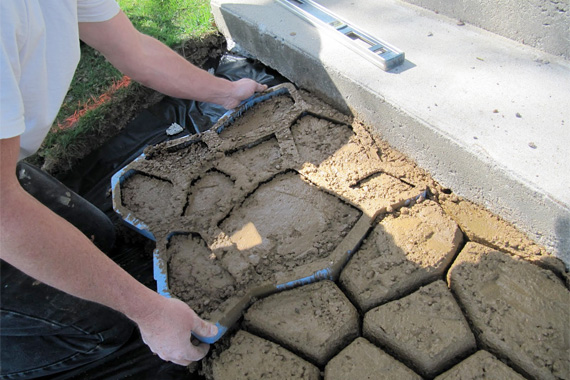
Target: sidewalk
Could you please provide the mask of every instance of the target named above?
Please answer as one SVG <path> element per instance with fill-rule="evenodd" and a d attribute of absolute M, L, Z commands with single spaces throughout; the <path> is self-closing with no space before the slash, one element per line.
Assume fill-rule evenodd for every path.
<path fill-rule="evenodd" d="M 406 63 L 390 72 L 385 72 L 342 45 L 329 35 L 318 30 L 276 2 L 264 0 L 213 0 L 212 6 L 218 28 L 241 48 L 267 65 L 276 69 L 299 86 L 326 98 L 337 107 L 351 112 L 375 129 L 382 138 L 430 172 L 437 181 L 457 194 L 484 206 L 512 223 L 566 262 L 570 263 L 570 171 L 564 168 L 570 145 L 570 64 L 564 60 L 468 25 L 458 25 L 457 21 L 396 0 L 373 1 L 367 0 L 320 0 L 319 3 L 371 34 L 403 50 L 406 55 Z"/>

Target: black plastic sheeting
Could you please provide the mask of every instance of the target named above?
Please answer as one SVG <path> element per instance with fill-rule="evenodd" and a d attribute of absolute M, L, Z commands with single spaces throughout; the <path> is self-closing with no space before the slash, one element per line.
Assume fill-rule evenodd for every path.
<path fill-rule="evenodd" d="M 110 188 L 111 177 L 119 170 L 141 155 L 146 146 L 208 130 L 227 110 L 215 104 L 166 97 L 158 103 L 143 111 L 118 134 L 108 140 L 105 144 L 82 160 L 66 177 L 60 178 L 63 183 L 107 214 L 114 222 L 120 222 L 119 218 L 113 210 Z M 78 369 L 43 380 L 89 380 L 150 379 L 154 380 L 187 379 L 203 379 L 196 374 L 192 374 L 184 367 L 165 362 L 154 355 L 142 341 L 139 335 L 135 334 L 127 344 L 118 351 L 103 359 Z M 143 237 L 135 239 L 120 239 L 111 257 L 134 277 L 147 286 L 156 288 L 153 278 L 152 256 L 141 254 L 149 242 Z M 214 69 L 214 75 L 234 81 L 243 78 L 250 78 L 270 87 L 287 81 L 277 73 L 254 60 L 230 55 L 222 56 Z M 183 127 L 185 131 L 171 137 L 166 134 L 166 130 L 174 122 Z"/>

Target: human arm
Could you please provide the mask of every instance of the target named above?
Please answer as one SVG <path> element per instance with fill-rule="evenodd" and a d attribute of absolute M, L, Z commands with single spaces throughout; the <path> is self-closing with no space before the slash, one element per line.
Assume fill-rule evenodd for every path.
<path fill-rule="evenodd" d="M 99 51 L 119 70 L 133 79 L 160 92 L 170 96 L 214 103 L 221 105 L 228 109 L 234 108 L 243 100 L 248 98 L 256 92 L 264 91 L 268 87 L 246 78 L 233 82 L 216 77 L 193 65 L 164 44 L 153 38 L 137 31 L 124 13 L 120 11 L 117 15 L 108 21 L 83 23 L 79 23 L 80 38 L 89 45 Z"/>
<path fill-rule="evenodd" d="M 216 334 L 216 327 L 203 321 L 183 302 L 163 297 L 141 284 L 95 247 L 90 240 L 69 223 L 52 212 L 23 190 L 16 177 L 15 169 L 19 151 L 19 137 L 0 139 L 0 257 L 25 273 L 49 285 L 76 296 L 106 305 L 123 313 L 139 325 L 144 340 L 161 358 L 183 365 L 202 358 L 207 352 L 208 345 L 193 346 L 190 342 L 190 331 L 209 336 Z"/>

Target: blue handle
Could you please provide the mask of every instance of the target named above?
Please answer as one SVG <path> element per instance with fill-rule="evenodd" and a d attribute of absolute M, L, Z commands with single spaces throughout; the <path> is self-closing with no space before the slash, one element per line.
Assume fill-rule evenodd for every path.
<path fill-rule="evenodd" d="M 218 333 L 214 336 L 208 337 L 204 337 L 192 332 L 192 335 L 199 340 L 204 343 L 211 344 L 216 342 L 226 333 L 227 329 L 227 327 L 223 326 L 218 322 L 214 325 L 216 325 L 218 329 Z"/>

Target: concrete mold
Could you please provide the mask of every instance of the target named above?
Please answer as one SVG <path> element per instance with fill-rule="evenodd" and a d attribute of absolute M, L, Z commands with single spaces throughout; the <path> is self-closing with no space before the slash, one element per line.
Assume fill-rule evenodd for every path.
<path fill-rule="evenodd" d="M 154 254 L 156 278 L 160 294 L 182 298 L 203 317 L 218 321 L 222 331 L 216 340 L 237 320 L 252 300 L 275 292 L 324 279 L 337 280 L 342 268 L 370 230 L 373 219 L 392 205 L 399 207 L 422 191 L 413 188 L 406 199 L 399 197 L 401 190 L 411 190 L 411 186 L 388 175 L 376 148 L 372 148 L 373 139 L 362 130 L 356 131 L 347 117 L 306 94 L 301 94 L 289 83 L 273 88 L 234 111 L 225 114 L 212 129 L 200 135 L 185 137 L 147 148 L 144 154 L 115 175 L 112 182 L 114 208 L 126 222 L 158 244 Z M 367 195 L 374 186 L 391 188 L 372 196 Z"/>

